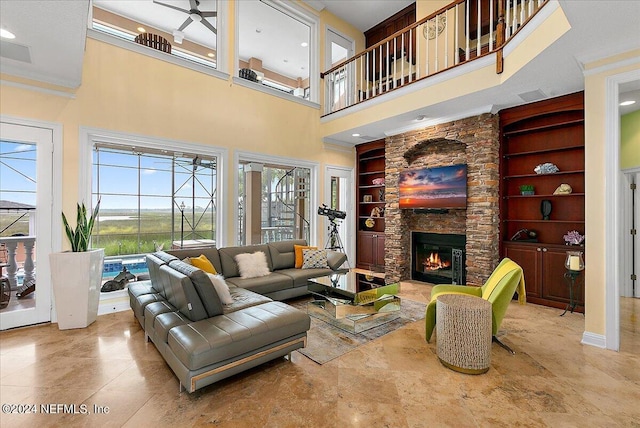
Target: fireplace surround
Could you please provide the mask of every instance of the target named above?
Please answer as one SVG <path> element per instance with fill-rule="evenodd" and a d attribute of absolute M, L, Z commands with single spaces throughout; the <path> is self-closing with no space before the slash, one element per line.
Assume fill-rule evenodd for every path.
<path fill-rule="evenodd" d="M 397 281 L 412 278 L 411 231 L 419 231 L 437 234 L 452 234 L 463 235 L 465 239 L 463 263 L 466 267 L 464 283 L 478 285 L 485 282 L 499 261 L 499 123 L 497 115 L 487 113 L 387 137 L 385 147 L 385 202 L 385 272 L 387 279 Z M 446 212 L 417 212 L 399 207 L 399 173 L 408 168 L 443 166 L 456 164 L 467 164 L 467 209 L 450 210 Z"/>
<path fill-rule="evenodd" d="M 411 236 L 411 266 L 411 279 L 437 284 L 454 284 L 461 285 L 466 283 L 466 265 L 465 254 L 466 236 L 462 234 L 441 234 L 412 231 Z"/>

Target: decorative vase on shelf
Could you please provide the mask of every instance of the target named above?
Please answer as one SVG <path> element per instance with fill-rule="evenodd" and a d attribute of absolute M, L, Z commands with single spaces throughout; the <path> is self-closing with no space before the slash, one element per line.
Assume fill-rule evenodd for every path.
<path fill-rule="evenodd" d="M 552 205 L 550 200 L 545 199 L 541 201 L 541 208 L 540 206 L 541 213 L 543 217 L 542 219 L 545 220 L 550 220 L 550 214 L 552 210 Z"/>

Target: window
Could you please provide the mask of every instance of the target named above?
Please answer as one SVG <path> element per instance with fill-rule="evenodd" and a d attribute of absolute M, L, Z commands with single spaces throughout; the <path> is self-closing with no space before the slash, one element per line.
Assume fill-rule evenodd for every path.
<path fill-rule="evenodd" d="M 179 58 L 213 68 L 217 68 L 217 51 L 218 39 L 217 35 L 219 22 L 218 11 L 218 2 L 214 0 L 199 0 L 197 8 L 202 17 L 201 22 L 191 21 L 188 12 L 191 8 L 190 2 L 186 0 L 174 2 L 170 5 L 184 11 L 165 6 L 155 2 L 138 2 L 134 5 L 129 2 L 116 2 L 108 0 L 94 0 L 92 29 L 129 41 L 135 41 L 136 37 L 145 33 L 162 37 L 171 45 L 170 54 Z"/>
<path fill-rule="evenodd" d="M 287 166 L 283 165 L 260 165 L 261 168 L 249 168 L 256 163 L 241 162 L 239 166 L 239 229 L 238 241 L 240 245 L 244 245 L 249 241 L 246 239 L 248 226 L 246 213 L 251 210 L 251 204 L 260 204 L 260 231 L 261 243 L 273 242 L 290 239 L 305 239 L 310 243 L 310 219 L 311 213 L 310 190 L 310 178 L 311 172 L 309 168 Z M 248 194 L 246 180 L 250 169 L 260 175 L 261 186 L 259 194 Z M 255 230 L 254 235 L 259 232 Z"/>
<path fill-rule="evenodd" d="M 31 215 L 36 206 L 36 144 L 17 143 L 1 140 L 0 146 L 0 237 L 7 237 L 17 235 L 30 235 L 34 228 L 30 226 Z"/>
<path fill-rule="evenodd" d="M 92 236 L 92 247 L 104 248 L 107 256 L 148 253 L 158 250 L 194 245 L 215 244 L 217 217 L 218 158 L 215 156 L 109 143 L 96 143 L 93 150 L 92 195 L 94 203 L 101 201 L 99 217 Z"/>
<path fill-rule="evenodd" d="M 311 16 L 291 3 L 271 0 L 245 0 L 237 3 L 238 11 L 238 73 L 239 77 L 316 102 L 317 98 L 317 60 L 317 39 L 316 35 L 317 17 Z M 305 93 L 306 88 L 310 89 L 307 97 Z"/>

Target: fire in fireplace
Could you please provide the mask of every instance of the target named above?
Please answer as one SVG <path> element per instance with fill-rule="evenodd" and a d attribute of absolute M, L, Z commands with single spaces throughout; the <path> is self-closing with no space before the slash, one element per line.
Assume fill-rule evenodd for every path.
<path fill-rule="evenodd" d="M 412 232 L 412 279 L 439 284 L 464 284 L 466 279 L 465 252 L 466 239 L 465 235 L 442 234 L 436 234 L 420 232 Z"/>
<path fill-rule="evenodd" d="M 423 264 L 425 272 L 432 271 L 437 271 L 442 269 L 446 269 L 451 267 L 451 262 L 441 258 L 439 252 L 431 252 L 428 257 L 424 260 Z"/>

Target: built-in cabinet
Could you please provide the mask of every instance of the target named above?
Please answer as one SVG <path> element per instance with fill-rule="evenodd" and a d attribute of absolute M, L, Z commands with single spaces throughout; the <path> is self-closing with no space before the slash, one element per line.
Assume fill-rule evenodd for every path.
<path fill-rule="evenodd" d="M 357 232 L 356 265 L 359 269 L 384 270 L 385 224 L 385 144 L 384 140 L 377 141 L 356 146 L 357 166 L 357 185 L 356 189 L 357 205 L 357 211 L 356 228 Z"/>
<path fill-rule="evenodd" d="M 584 251 L 584 247 L 566 246 L 563 237 L 568 231 L 576 230 L 583 235 L 585 231 L 584 134 L 584 107 L 583 92 L 500 111 L 501 143 L 501 218 L 502 256 L 510 258 L 522 266 L 525 274 L 528 301 L 553 307 L 564 308 L 569 301 L 569 286 L 565 274 L 566 250 Z M 554 164 L 560 170 L 552 173 L 536 173 L 535 168 L 546 163 Z M 583 293 L 580 286 L 577 292 L 579 311 L 583 310 Z M 557 189 L 562 185 L 572 188 L 570 193 L 558 193 Z M 577 283 L 582 284 L 582 276 Z"/>

